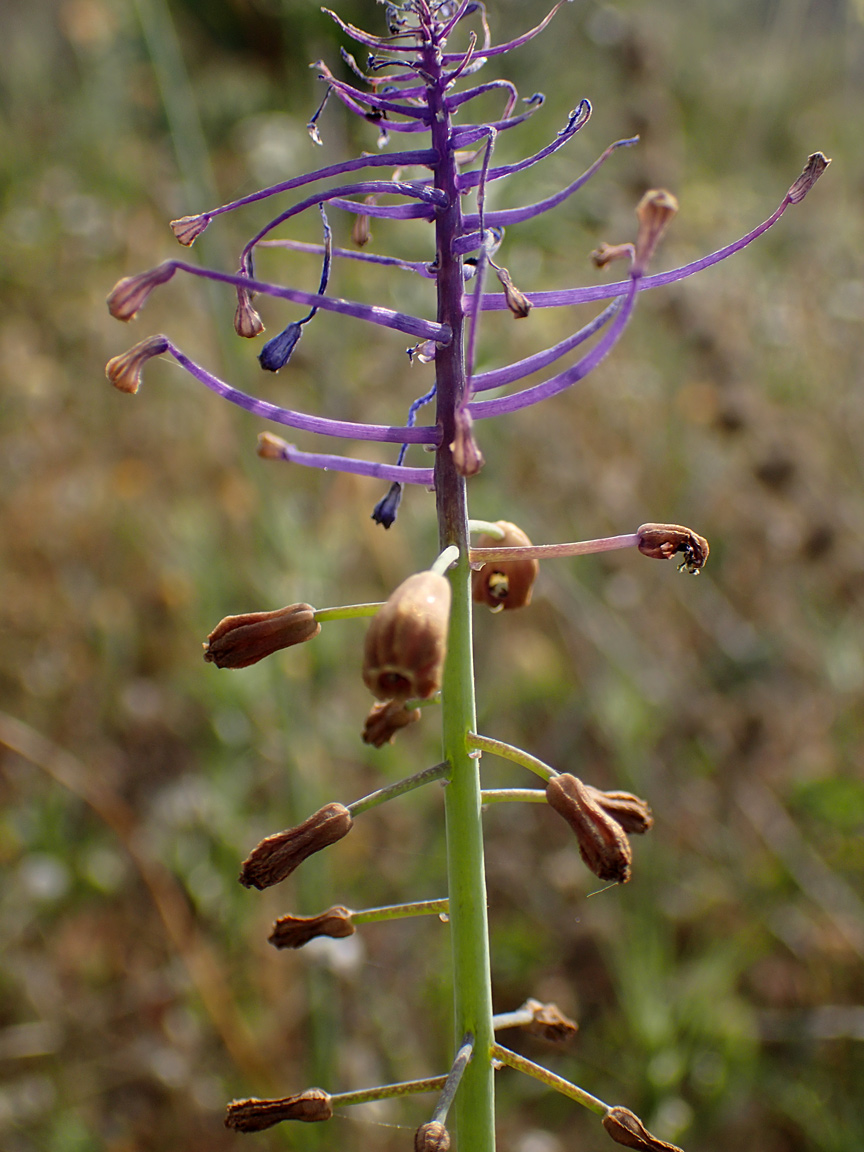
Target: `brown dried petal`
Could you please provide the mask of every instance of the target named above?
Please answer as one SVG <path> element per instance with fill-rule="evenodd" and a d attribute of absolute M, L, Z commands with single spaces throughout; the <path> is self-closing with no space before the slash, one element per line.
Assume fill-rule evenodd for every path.
<path fill-rule="evenodd" d="M 155 287 L 170 280 L 177 269 L 172 261 L 166 261 L 155 268 L 135 276 L 123 278 L 116 284 L 107 298 L 107 302 L 110 314 L 115 318 L 126 321 L 131 320 L 144 304 Z"/>
<path fill-rule="evenodd" d="M 680 567 L 684 568 L 692 574 L 698 573 L 706 562 L 710 551 L 708 541 L 685 526 L 678 525 L 646 523 L 637 529 L 639 551 L 652 558 L 667 559 L 678 553 L 682 553 L 684 558 Z"/>
<path fill-rule="evenodd" d="M 634 255 L 634 245 L 627 243 L 613 245 L 603 241 L 591 254 L 591 259 L 596 267 L 602 268 L 610 263 L 624 258 L 632 259 Z"/>
<path fill-rule="evenodd" d="M 629 793 L 621 791 L 601 791 L 590 785 L 584 785 L 587 791 L 603 810 L 615 819 L 628 834 L 643 834 L 650 830 L 654 822 L 651 810 L 647 802 Z"/>
<path fill-rule="evenodd" d="M 502 267 L 496 267 L 496 274 L 504 289 L 505 299 L 508 307 L 513 314 L 515 318 L 526 318 L 533 306 L 532 302 L 514 285 L 508 270 Z"/>
<path fill-rule="evenodd" d="M 116 388 L 130 394 L 135 394 L 140 386 L 142 369 L 148 360 L 166 351 L 168 346 L 167 338 L 163 335 L 154 335 L 138 343 L 126 352 L 114 357 L 107 363 L 105 371 L 107 377 Z"/>
<path fill-rule="evenodd" d="M 451 596 L 450 582 L 445 578 L 429 570 L 411 576 L 397 587 L 370 623 L 365 640 L 363 678 L 370 691 L 379 700 L 427 699 L 440 689 L 446 652 Z"/>
<path fill-rule="evenodd" d="M 355 931 L 349 910 L 343 906 L 334 906 L 315 917 L 299 917 L 288 915 L 281 917 L 275 921 L 269 940 L 277 949 L 290 948 L 295 949 L 301 947 L 316 937 L 344 938 L 353 935 Z"/>
<path fill-rule="evenodd" d="M 441 1122 L 433 1121 L 423 1125 L 415 1131 L 414 1148 L 415 1152 L 449 1152 L 451 1145 L 449 1132 Z"/>
<path fill-rule="evenodd" d="M 682 1152 L 681 1149 L 652 1135 L 637 1116 L 626 1108 L 617 1106 L 610 1109 L 602 1120 L 603 1126 L 614 1141 L 627 1147 L 652 1152 Z"/>
<path fill-rule="evenodd" d="M 285 440 L 269 432 L 259 433 L 256 452 L 258 456 L 265 459 L 283 459 L 288 445 Z"/>
<path fill-rule="evenodd" d="M 286 1098 L 265 1100 L 253 1098 L 232 1101 L 228 1106 L 225 1121 L 225 1127 L 241 1132 L 254 1132 L 263 1130 L 285 1120 L 295 1120 L 305 1122 L 325 1121 L 331 1118 L 333 1113 L 329 1094 L 318 1088 L 311 1088 L 303 1092 Z"/>
<path fill-rule="evenodd" d="M 362 741 L 379 749 L 385 744 L 393 741 L 398 730 L 420 720 L 421 712 L 419 708 L 407 709 L 403 700 L 392 700 L 384 702 L 375 702 L 366 719 L 362 735 Z"/>
<path fill-rule="evenodd" d="M 546 789 L 546 798 L 552 808 L 564 817 L 575 833 L 582 859 L 593 873 L 603 880 L 625 883 L 630 879 L 632 854 L 628 838 L 619 823 L 604 811 L 579 779 L 569 774 L 560 774 L 549 780 Z"/>
<path fill-rule="evenodd" d="M 808 157 L 808 161 L 801 174 L 789 189 L 787 197 L 791 204 L 797 204 L 804 198 L 832 161 L 822 153 L 816 152 Z"/>
<path fill-rule="evenodd" d="M 646 268 L 667 226 L 678 210 L 678 202 L 672 194 L 663 189 L 652 189 L 645 193 L 636 209 L 639 227 L 635 249 L 634 270 L 642 271 Z"/>
<path fill-rule="evenodd" d="M 477 474 L 481 469 L 485 462 L 483 455 L 476 441 L 473 431 L 473 418 L 466 408 L 456 410 L 454 439 L 450 445 L 455 467 L 459 474 L 467 478 Z"/>
<path fill-rule="evenodd" d="M 210 634 L 204 648 L 204 659 L 220 668 L 243 668 L 255 663 L 277 651 L 309 640 L 317 636 L 322 628 L 314 616 L 315 611 L 309 604 L 294 604 L 275 611 L 241 614 L 224 618 Z"/>
<path fill-rule="evenodd" d="M 242 865 L 239 879 L 242 885 L 262 890 L 279 882 L 289 875 L 308 857 L 344 837 L 351 829 L 353 822 L 350 812 L 341 803 L 331 803 L 321 808 L 300 825 L 294 828 L 271 835 L 259 843 Z"/>
<path fill-rule="evenodd" d="M 472 571 L 472 596 L 475 601 L 485 603 L 494 611 L 519 608 L 530 604 L 534 582 L 539 572 L 539 562 L 535 559 L 508 561 L 490 561 Z M 517 525 L 499 520 L 496 525 L 505 534 L 500 539 L 484 535 L 478 540 L 477 547 L 524 547 L 532 545 L 530 539 Z"/>
<path fill-rule="evenodd" d="M 264 331 L 265 327 L 260 315 L 251 303 L 251 295 L 246 289 L 240 288 L 237 293 L 238 302 L 234 318 L 234 325 L 235 331 L 239 336 L 249 339 L 257 337 Z"/>
<path fill-rule="evenodd" d="M 184 246 L 191 246 L 196 238 L 206 229 L 210 222 L 210 217 L 200 214 L 187 216 L 171 221 L 170 226 L 178 242 Z"/>
<path fill-rule="evenodd" d="M 529 999 L 523 1007 L 533 1012 L 533 1021 L 526 1026 L 526 1030 L 530 1033 L 553 1043 L 562 1043 L 570 1039 L 578 1030 L 578 1024 L 564 1015 L 554 1003 L 542 1003 L 534 999 Z"/>

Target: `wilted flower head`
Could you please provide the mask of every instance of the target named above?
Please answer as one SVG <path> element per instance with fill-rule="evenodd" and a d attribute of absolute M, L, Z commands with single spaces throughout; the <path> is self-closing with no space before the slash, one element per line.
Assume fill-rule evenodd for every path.
<path fill-rule="evenodd" d="M 351 830 L 353 819 L 348 809 L 340 803 L 331 803 L 321 808 L 300 825 L 267 837 L 259 843 L 242 865 L 239 881 L 246 887 L 252 887 L 262 890 L 280 882 L 293 872 L 306 858 L 343 838 Z"/>
<path fill-rule="evenodd" d="M 276 920 L 268 941 L 279 949 L 289 948 L 294 949 L 300 948 L 311 940 L 319 937 L 344 938 L 354 935 L 355 930 L 349 910 L 343 906 L 333 906 L 325 912 L 313 917 L 302 917 L 287 915 Z"/>
<path fill-rule="evenodd" d="M 595 796 L 578 778 L 569 774 L 559 774 L 549 780 L 546 790 L 546 798 L 551 807 L 564 818 L 576 834 L 580 855 L 590 870 L 602 880 L 625 883 L 631 878 L 632 851 L 627 836 L 622 827 L 598 802 Z"/>
<path fill-rule="evenodd" d="M 282 1121 L 291 1120 L 306 1122 L 318 1122 L 330 1119 L 333 1114 L 330 1094 L 319 1088 L 310 1088 L 303 1092 L 285 1098 L 266 1100 L 254 1098 L 232 1101 L 228 1106 L 225 1121 L 225 1127 L 241 1132 L 255 1132 L 264 1130 Z"/>
<path fill-rule="evenodd" d="M 650 557 L 660 559 L 668 559 L 679 553 L 684 556 L 680 567 L 692 574 L 698 574 L 706 562 L 710 551 L 707 540 L 682 525 L 657 524 L 649 523 L 640 526 L 637 530 L 639 551 Z"/>
<path fill-rule="evenodd" d="M 603 1126 L 615 1142 L 621 1145 L 646 1152 L 683 1152 L 678 1147 L 652 1135 L 637 1116 L 629 1110 L 620 1106 L 611 1108 L 602 1120 Z"/>
<path fill-rule="evenodd" d="M 253 664 L 277 651 L 312 639 L 320 632 L 321 626 L 315 618 L 315 610 L 308 604 L 298 603 L 273 611 L 241 614 L 225 617 L 209 635 L 204 647 L 204 659 L 220 668 L 239 669 Z"/>
<path fill-rule="evenodd" d="M 152 358 L 166 352 L 168 345 L 167 338 L 159 334 L 144 339 L 124 353 L 112 358 L 106 366 L 106 375 L 113 385 L 121 391 L 133 394 L 137 392 L 141 382 L 141 374 L 145 363 Z"/>
<path fill-rule="evenodd" d="M 367 716 L 362 735 L 363 742 L 379 748 L 393 740 L 397 731 L 420 720 L 421 713 L 419 708 L 408 708 L 405 701 L 400 698 L 387 701 L 375 703 Z"/>
<path fill-rule="evenodd" d="M 425 570 L 410 577 L 397 587 L 370 623 L 365 642 L 363 670 L 363 679 L 372 694 L 380 701 L 416 699 L 427 699 L 440 689 L 446 652 L 451 598 L 451 587 L 448 578 Z"/>
<path fill-rule="evenodd" d="M 531 602 L 533 585 L 539 572 L 539 561 L 530 558 L 525 560 L 497 561 L 488 561 L 471 573 L 473 599 L 489 606 L 493 611 L 510 610 L 526 606 Z M 530 539 L 517 525 L 504 521 L 498 521 L 495 526 L 503 532 L 502 536 L 481 535 L 476 547 L 522 547 L 531 545 Z"/>

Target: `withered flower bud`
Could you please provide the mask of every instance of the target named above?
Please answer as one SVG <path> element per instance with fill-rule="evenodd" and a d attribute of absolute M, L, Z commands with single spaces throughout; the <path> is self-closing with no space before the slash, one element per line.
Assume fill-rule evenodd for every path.
<path fill-rule="evenodd" d="M 632 259 L 634 255 L 634 245 L 627 243 L 613 245 L 603 242 L 591 254 L 591 260 L 597 268 L 602 268 L 610 263 L 624 258 Z"/>
<path fill-rule="evenodd" d="M 356 214 L 351 234 L 352 242 L 359 247 L 363 247 L 371 240 L 372 236 L 370 224 L 370 217 L 365 214 Z M 369 205 L 373 205 L 377 203 L 378 197 L 373 194 L 365 197 L 363 203 Z"/>
<path fill-rule="evenodd" d="M 258 456 L 265 459 L 283 459 L 288 444 L 284 439 L 268 432 L 259 433 L 258 438 L 256 451 Z"/>
<path fill-rule="evenodd" d="M 599 805 L 582 781 L 570 774 L 560 774 L 549 780 L 546 789 L 546 798 L 551 807 L 568 822 L 576 835 L 581 857 L 590 870 L 602 880 L 625 883 L 630 879 L 632 858 L 632 853 L 628 838 L 620 824 Z"/>
<path fill-rule="evenodd" d="M 531 601 L 533 585 L 539 572 L 539 563 L 535 558 L 520 560 L 487 562 L 471 573 L 473 600 L 487 604 L 494 612 L 506 609 L 514 609 L 529 605 Z M 528 547 L 532 542 L 517 525 L 499 520 L 495 525 L 505 533 L 501 538 L 484 535 L 479 538 L 477 547 Z"/>
<path fill-rule="evenodd" d="M 644 1152 L 683 1152 L 676 1146 L 653 1136 L 635 1114 L 623 1107 L 615 1106 L 609 1110 L 602 1120 L 603 1126 L 614 1141 L 629 1148 L 644 1150 Z"/>
<path fill-rule="evenodd" d="M 315 618 L 314 610 L 309 604 L 299 603 L 273 611 L 242 614 L 225 617 L 209 635 L 204 648 L 204 659 L 220 668 L 239 669 L 253 664 L 277 651 L 312 639 L 320 632 L 321 626 Z"/>
<path fill-rule="evenodd" d="M 652 811 L 646 802 L 629 793 L 621 791 L 602 791 L 590 785 L 585 785 L 586 790 L 605 812 L 614 818 L 628 834 L 644 834 L 652 828 L 654 823 Z"/>
<path fill-rule="evenodd" d="M 801 174 L 789 189 L 787 196 L 790 203 L 797 204 L 804 198 L 832 161 L 822 153 L 818 152 L 808 157 L 808 161 Z"/>
<path fill-rule="evenodd" d="M 457 408 L 455 416 L 455 435 L 450 447 L 456 469 L 463 476 L 467 478 L 477 474 L 484 465 L 484 458 L 473 434 L 473 419 L 467 408 Z"/>
<path fill-rule="evenodd" d="M 170 226 L 178 242 L 184 246 L 191 246 L 196 238 L 207 228 L 210 222 L 210 217 L 204 214 L 181 217 L 170 222 Z"/>
<path fill-rule="evenodd" d="M 564 1015 L 554 1003 L 548 1003 L 544 1004 L 532 998 L 527 1001 L 523 1007 L 533 1013 L 533 1020 L 525 1026 L 526 1031 L 553 1043 L 562 1043 L 570 1039 L 578 1030 L 578 1024 Z"/>
<path fill-rule="evenodd" d="M 325 1121 L 331 1118 L 333 1114 L 330 1095 L 320 1088 L 311 1088 L 303 1092 L 286 1098 L 266 1100 L 253 1098 L 232 1101 L 228 1106 L 225 1121 L 225 1127 L 241 1132 L 258 1132 L 285 1120 L 293 1120 L 305 1122 Z"/>
<path fill-rule="evenodd" d="M 274 922 L 273 929 L 268 939 L 277 949 L 291 948 L 298 949 L 316 937 L 344 938 L 353 935 L 355 931 L 349 910 L 343 906 L 334 906 L 315 917 L 299 917 L 288 915 L 281 917 Z"/>
<path fill-rule="evenodd" d="M 366 719 L 362 735 L 362 741 L 379 749 L 385 744 L 393 741 L 398 730 L 420 720 L 421 712 L 419 708 L 407 709 L 404 700 L 397 699 L 384 702 L 375 702 Z"/>
<path fill-rule="evenodd" d="M 265 327 L 259 314 L 251 303 L 252 295 L 244 288 L 240 288 L 237 293 L 238 303 L 235 311 L 234 322 L 235 332 L 240 336 L 248 339 L 255 338 L 263 332 Z"/>
<path fill-rule="evenodd" d="M 339 803 L 330 803 L 320 809 L 298 826 L 272 835 L 260 842 L 243 863 L 239 879 L 241 884 L 261 890 L 280 882 L 293 872 L 306 858 L 343 838 L 351 829 L 353 820 L 347 808 Z"/>
<path fill-rule="evenodd" d="M 685 569 L 691 574 L 697 574 L 706 562 L 710 551 L 708 541 L 685 526 L 647 523 L 640 526 L 637 530 L 639 552 L 652 558 L 667 559 L 678 553 L 682 553 L 684 558 L 678 570 Z"/>
<path fill-rule="evenodd" d="M 173 261 L 166 261 L 153 269 L 135 276 L 123 278 L 115 286 L 107 298 L 107 302 L 110 314 L 115 318 L 126 321 L 132 320 L 144 304 L 155 287 L 170 280 L 176 271 Z"/>
<path fill-rule="evenodd" d="M 371 514 L 371 518 L 386 529 L 390 528 L 396 519 L 403 494 L 403 483 L 394 481 L 385 495 L 376 504 Z"/>
<path fill-rule="evenodd" d="M 678 210 L 678 202 L 672 194 L 662 189 L 653 189 L 645 193 L 636 209 L 639 227 L 635 249 L 634 272 L 639 273 L 644 272 L 667 226 Z"/>
<path fill-rule="evenodd" d="M 526 318 L 533 306 L 532 302 L 514 285 L 509 272 L 506 268 L 495 266 L 496 274 L 504 290 L 505 299 L 508 307 L 513 314 L 515 318 Z"/>
<path fill-rule="evenodd" d="M 443 1124 L 435 1120 L 421 1125 L 415 1133 L 414 1146 L 415 1152 L 449 1152 L 451 1145 L 449 1132 Z"/>
<path fill-rule="evenodd" d="M 451 598 L 450 582 L 444 577 L 428 570 L 411 576 L 397 587 L 370 623 L 365 640 L 363 679 L 372 694 L 379 700 L 427 699 L 440 689 L 446 652 Z"/>
<path fill-rule="evenodd" d="M 148 360 L 165 352 L 169 346 L 165 335 L 154 335 L 138 343 L 126 352 L 110 359 L 105 370 L 107 377 L 115 387 L 124 392 L 135 394 L 140 386 L 143 367 Z"/>
<path fill-rule="evenodd" d="M 276 373 L 287 364 L 303 332 L 303 325 L 298 322 L 292 322 L 279 333 L 264 344 L 258 356 L 259 363 L 262 369 Z"/>

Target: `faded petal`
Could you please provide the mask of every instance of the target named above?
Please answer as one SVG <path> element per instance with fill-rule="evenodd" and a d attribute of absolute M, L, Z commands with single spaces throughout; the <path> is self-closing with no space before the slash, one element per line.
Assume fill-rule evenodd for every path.
<path fill-rule="evenodd" d="M 300 825 L 288 830 L 271 835 L 260 842 L 241 866 L 240 882 L 246 887 L 254 887 L 261 890 L 280 882 L 293 872 L 305 859 L 347 835 L 354 822 L 348 809 L 340 803 L 330 803 L 320 809 Z"/>
<path fill-rule="evenodd" d="M 305 1122 L 316 1122 L 330 1119 L 333 1113 L 330 1095 L 320 1088 L 310 1088 L 303 1092 L 286 1098 L 265 1100 L 253 1098 L 232 1101 L 228 1106 L 225 1122 L 226 1127 L 241 1132 L 254 1132 L 263 1130 L 285 1120 L 295 1120 Z"/>
<path fill-rule="evenodd" d="M 313 939 L 319 937 L 343 938 L 353 935 L 355 931 L 349 910 L 343 906 L 333 906 L 325 912 L 313 917 L 283 916 L 275 921 L 269 940 L 277 949 L 290 948 L 295 949 L 301 947 Z"/>
<path fill-rule="evenodd" d="M 309 640 L 317 636 L 321 628 L 314 615 L 315 610 L 309 604 L 299 603 L 273 611 L 242 614 L 224 618 L 210 634 L 204 648 L 204 659 L 220 668 L 242 668 L 253 664 L 277 651 Z"/>
<path fill-rule="evenodd" d="M 625 883 L 630 879 L 632 854 L 628 838 L 620 824 L 599 805 L 582 781 L 570 774 L 560 774 L 549 780 L 546 789 L 546 798 L 551 807 L 563 817 L 575 832 L 581 857 L 590 870 L 602 880 Z"/>

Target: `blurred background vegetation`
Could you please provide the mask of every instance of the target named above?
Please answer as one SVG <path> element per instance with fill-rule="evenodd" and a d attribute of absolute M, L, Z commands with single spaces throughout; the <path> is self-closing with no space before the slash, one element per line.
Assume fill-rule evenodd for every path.
<path fill-rule="evenodd" d="M 304 600 L 319 606 L 378 598 L 436 554 L 432 498 L 412 490 L 389 533 L 368 518 L 384 486 L 256 459 L 258 421 L 216 400 L 170 363 L 151 362 L 138 399 L 111 390 L 103 362 L 145 335 L 164 330 L 191 355 L 251 392 L 318 413 L 399 422 L 430 371 L 407 363 L 402 338 L 322 314 L 279 378 L 263 378 L 251 348 L 232 335 L 232 294 L 175 279 L 127 330 L 108 318 L 103 299 L 115 280 L 179 253 L 166 222 L 375 144 L 375 130 L 330 107 L 317 151 L 303 128 L 321 93 L 307 62 L 338 62 L 339 30 L 307 0 L 145 0 L 6 0 L 0 9 L 0 489 L 3 656 L 0 668 L 0 937 L 0 1145 L 9 1152 L 211 1152 L 232 1148 L 406 1149 L 431 1100 L 351 1110 L 326 1124 L 239 1138 L 221 1127 L 226 1099 L 286 1093 L 318 1083 L 334 1091 L 441 1071 L 451 1055 L 446 930 L 434 919 L 372 926 L 335 946 L 279 955 L 265 941 L 274 916 L 443 895 L 442 805 L 434 787 L 364 816 L 350 838 L 263 895 L 237 885 L 238 863 L 261 836 L 298 822 L 326 800 L 348 801 L 439 758 L 434 715 L 378 753 L 358 741 L 369 700 L 358 676 L 362 623 L 330 624 L 315 642 L 237 674 L 202 664 L 200 643 L 222 615 Z M 814 149 L 835 158 L 819 187 L 754 248 L 701 276 L 644 297 L 621 347 L 578 391 L 478 430 L 488 466 L 470 486 L 474 515 L 515 520 L 538 542 L 631 531 L 644 520 L 686 522 L 711 540 L 711 563 L 698 581 L 629 553 L 545 565 L 531 610 L 477 620 L 479 726 L 603 787 L 632 789 L 652 802 L 657 826 L 636 848 L 633 882 L 598 896 L 562 820 L 538 806 L 495 805 L 487 817 L 496 1010 L 512 1009 L 529 996 L 555 1000 L 582 1028 L 560 1053 L 529 1037 L 507 1040 L 694 1152 L 845 1152 L 864 1145 L 864 778 L 862 399 L 861 390 L 864 11 L 859 0 L 578 1 L 561 9 L 546 36 L 486 69 L 548 99 L 527 128 L 502 135 L 496 159 L 526 155 L 552 137 L 581 96 L 593 100 L 594 120 L 564 151 L 492 192 L 497 207 L 541 198 L 586 166 L 610 140 L 640 132 L 642 145 L 616 154 L 582 194 L 551 215 L 509 232 L 500 256 L 524 291 L 605 279 L 586 259 L 598 242 L 631 239 L 635 201 L 652 184 L 672 188 L 682 205 L 655 267 L 671 267 L 730 241 L 769 215 Z M 503 1152 L 593 1152 L 609 1145 L 595 1118 L 508 1071 L 500 1074 L 500 1139 Z M 481 333 L 482 367 L 528 354 L 573 330 L 581 311 L 520 321 L 492 314 Z M 339 266 L 331 290 L 429 313 L 429 285 Z M 268 209 L 251 209 L 216 223 L 191 256 L 227 268 Z M 426 229 L 376 225 L 373 249 L 423 258 L 431 252 Z M 545 4 L 495 0 L 489 10 L 497 40 L 539 21 Z M 260 263 L 265 274 L 314 290 L 318 260 L 271 251 Z M 371 0 L 349 0 L 341 14 L 376 31 L 384 13 Z M 522 773 L 486 758 L 488 784 L 527 783 Z M 293 315 L 264 300 L 271 334 Z M 318 241 L 317 214 L 290 235 Z M 347 244 L 351 224 L 331 213 L 337 243 Z"/>

